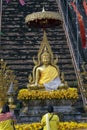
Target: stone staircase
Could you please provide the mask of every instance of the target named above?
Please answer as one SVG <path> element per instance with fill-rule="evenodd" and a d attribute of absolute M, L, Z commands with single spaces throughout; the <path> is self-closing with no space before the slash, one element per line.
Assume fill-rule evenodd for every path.
<path fill-rule="evenodd" d="M 35 54 L 36 56 L 43 36 L 43 30 L 39 29 L 32 29 L 27 27 L 24 22 L 25 18 L 26 15 L 32 12 L 35 12 L 37 7 L 33 10 L 27 11 L 28 7 L 27 7 L 28 5 L 23 6 L 25 7 L 21 7 L 18 3 L 13 0 L 14 1 L 8 4 L 7 6 L 5 2 L 3 2 L 2 25 L 2 31 L 5 35 L 1 37 L 1 47 L 3 51 L 1 57 L 2 58 L 7 61 L 8 65 L 13 70 L 16 75 L 19 82 L 19 85 L 21 88 L 26 86 L 28 82 L 28 75 L 31 73 L 34 66 L 32 58 Z M 75 74 L 74 69 L 71 58 L 69 49 L 67 45 L 65 33 L 63 29 L 63 28 L 62 24 L 61 26 L 52 29 L 48 29 L 46 30 L 49 42 L 53 51 L 54 55 L 56 55 L 59 57 L 59 61 L 58 66 L 59 64 L 60 71 L 65 73 L 65 80 L 68 81 L 70 87 L 75 87 L 75 84 L 73 83 L 77 82 Z M 50 7 L 50 4 L 51 2 L 47 3 L 44 3 L 47 5 L 45 5 L 48 10 L 52 10 Z M 52 11 L 58 11 L 57 6 L 54 1 L 54 5 L 52 5 L 52 8 L 56 7 L 54 8 L 56 9 Z M 30 9 L 34 6 L 35 1 L 29 3 L 31 4 L 29 5 Z M 42 7 L 40 7 L 39 10 L 42 10 Z M 26 8 L 26 12 L 24 11 Z M 38 4 L 37 1 L 36 4 Z"/>
<path fill-rule="evenodd" d="M 47 112 L 47 106 L 51 104 L 52 105 L 54 106 L 54 111 L 57 115 L 58 113 L 58 115 L 60 119 L 60 121 L 73 121 L 80 122 L 84 121 L 82 122 L 87 122 L 87 119 L 86 114 L 83 109 L 82 107 L 83 103 L 82 105 L 82 101 L 81 99 L 73 103 L 73 101 L 69 100 L 57 100 L 53 99 L 55 100 L 31 100 L 28 102 L 26 107 L 21 107 L 23 108 L 19 111 L 19 115 L 18 117 L 17 109 L 15 109 L 15 114 L 16 112 L 17 116 L 18 123 L 26 123 L 39 122 L 44 114 Z"/>
<path fill-rule="evenodd" d="M 77 42 L 77 30 L 76 15 L 74 11 L 70 5 L 69 6 L 70 1 L 65 0 L 61 2 L 62 1 L 60 1 L 64 19 L 65 19 L 65 25 L 67 29 L 68 27 L 68 34 L 71 41 L 71 45 L 73 49 L 74 54 L 77 65 L 77 76 L 79 80 L 78 79 L 79 83 L 79 87 L 80 93 L 82 95 L 79 95 L 79 99 L 76 106 L 75 107 L 83 113 L 85 113 L 85 114 L 82 114 L 83 116 L 83 118 L 80 118 L 83 120 L 84 118 L 84 121 L 87 121 L 87 114 L 85 117 L 84 115 L 86 114 L 87 97 L 86 94 L 87 96 L 87 88 L 86 90 L 87 83 L 86 78 L 87 80 L 86 76 L 87 78 L 87 64 L 86 59 L 87 47 L 86 49 L 82 48 L 81 38 L 79 35 L 78 40 Z M 82 4 L 83 2 L 84 1 L 80 0 L 77 5 L 77 7 L 83 17 L 85 27 L 85 31 L 87 27 L 86 21 L 87 22 L 84 11 Z M 84 64 L 85 71 L 84 71 L 84 68 L 82 71 L 82 65 Z M 82 104 L 78 104 L 82 101 L 83 99 L 83 103 Z M 83 105 L 85 109 L 85 112 L 84 112 Z M 85 76 L 84 74 L 83 76 L 82 73 L 84 73 L 85 72 Z M 79 71 L 78 73 L 78 69 L 79 67 Z M 85 64 L 83 63 L 85 62 Z"/>
<path fill-rule="evenodd" d="M 40 11 L 42 10 L 43 4 L 41 0 L 35 1 L 37 0 L 29 1 L 31 0 L 26 0 L 26 5 L 22 7 L 16 0 L 14 0 L 7 4 L 3 0 L 3 4 L 2 23 L 2 31 L 4 34 L 1 38 L 1 51 L 0 49 L 1 54 L 1 58 L 2 58 L 6 61 L 7 61 L 9 67 L 13 70 L 16 75 L 17 79 L 19 82 L 19 89 L 24 88 L 25 88 L 28 82 L 28 75 L 31 73 L 34 66 L 32 58 L 34 55 L 36 56 L 38 52 L 40 44 L 42 40 L 43 35 L 43 31 L 42 29 L 28 28 L 25 24 L 24 20 L 26 15 L 33 12 Z M 58 56 L 58 63 L 60 70 L 60 72 L 64 72 L 65 76 L 65 79 L 68 83 L 70 87 L 77 87 L 77 81 L 75 72 L 73 64 L 72 57 L 71 58 L 69 47 L 67 43 L 67 39 L 66 35 L 64 31 L 63 24 L 58 27 L 50 28 L 46 29 L 48 40 L 51 46 L 53 53 Z M 58 103 L 54 104 L 53 104 L 57 113 L 60 113 L 60 116 L 61 120 L 67 121 L 72 120 L 80 121 L 81 117 L 82 117 L 82 113 L 78 111 L 75 107 L 77 104 L 75 106 L 71 106 L 69 102 L 68 106 L 67 103 L 63 106 L 62 104 L 58 106 Z M 47 104 L 42 103 L 42 107 L 41 104 L 37 105 L 33 108 L 29 105 L 29 112 L 27 116 L 25 114 L 25 118 L 21 115 L 20 121 L 18 118 L 19 123 L 22 122 L 26 122 L 39 121 L 41 117 L 41 116 L 46 110 Z M 45 10 L 54 11 L 58 11 L 58 7 L 56 3 L 57 2 L 48 1 L 44 1 Z M 36 116 L 33 117 L 34 114 L 37 113 L 37 119 Z M 83 106 L 81 104 L 78 109 L 79 109 Z M 79 103 L 80 100 L 82 104 L 82 99 L 79 99 Z M 38 113 L 38 110 L 40 110 L 40 113 Z M 28 117 L 32 116 L 31 117 L 31 118 Z"/>

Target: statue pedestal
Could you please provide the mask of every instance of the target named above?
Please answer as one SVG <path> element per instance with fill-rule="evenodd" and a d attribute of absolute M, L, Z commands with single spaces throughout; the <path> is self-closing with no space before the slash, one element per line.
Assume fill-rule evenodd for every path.
<path fill-rule="evenodd" d="M 63 100 L 65 99 L 59 100 L 53 99 L 49 100 L 45 99 L 47 100 L 30 100 L 26 101 L 26 106 L 21 110 L 18 121 L 19 123 L 30 122 L 30 123 L 35 122 L 40 122 L 41 118 L 47 111 L 47 106 L 51 104 L 52 105 L 53 105 L 55 113 L 57 113 L 59 116 L 61 121 L 65 121 L 64 120 L 66 121 L 66 119 L 68 119 L 67 121 L 69 120 L 74 120 L 74 116 L 73 116 L 75 112 L 74 108 L 72 106 L 72 102 L 73 104 L 74 100 Z M 26 109 L 27 111 L 23 113 L 24 109 Z M 27 109 L 26 108 L 27 106 Z"/>
<path fill-rule="evenodd" d="M 56 105 L 54 106 L 67 105 L 73 105 L 74 104 L 76 100 L 71 99 L 73 100 L 66 99 L 68 100 L 63 99 L 57 100 L 59 99 L 50 99 L 52 100 L 47 99 L 41 100 L 42 99 L 38 100 L 34 99 L 36 100 L 31 100 L 25 101 L 27 105 L 31 107 L 32 106 L 33 107 L 37 106 L 41 106 L 44 107 L 42 106 L 54 105 L 52 106 Z"/>
<path fill-rule="evenodd" d="M 52 105 L 54 107 L 54 111 L 60 116 L 60 120 L 63 121 L 75 120 L 75 115 L 79 114 L 78 113 L 73 107 L 73 103 L 74 104 L 76 100 L 77 102 L 78 96 L 77 89 L 71 88 L 67 89 L 63 89 L 54 91 L 43 91 L 35 90 L 37 91 L 33 90 L 23 89 L 19 91 L 18 98 L 19 99 L 24 102 L 25 105 L 20 112 L 19 118 L 18 121 L 19 123 L 26 122 L 38 122 L 40 121 L 42 116 L 47 112 L 47 107 L 48 105 Z"/>

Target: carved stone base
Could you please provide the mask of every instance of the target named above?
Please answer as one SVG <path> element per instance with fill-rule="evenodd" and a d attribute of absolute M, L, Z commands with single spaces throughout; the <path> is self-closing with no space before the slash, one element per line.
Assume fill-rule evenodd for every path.
<path fill-rule="evenodd" d="M 70 120 L 74 121 L 76 117 L 75 116 L 78 116 L 78 112 L 77 115 L 75 115 L 75 110 L 72 105 L 72 102 L 75 100 L 71 101 L 73 100 L 66 100 L 62 99 L 64 100 L 60 100 L 52 99 L 54 100 L 50 99 L 52 100 L 32 100 L 26 101 L 26 106 L 23 108 L 22 109 L 20 112 L 20 114 L 18 118 L 18 122 L 20 123 L 24 122 L 22 123 L 27 122 L 38 122 L 42 119 L 41 118 L 43 115 L 44 114 L 47 112 L 47 107 L 48 105 L 52 105 L 54 108 L 54 112 L 58 114 L 60 118 L 61 121 L 70 121 Z M 26 111 L 26 112 L 24 111 L 25 109 Z M 27 106 L 27 110 L 26 108 Z M 80 118 L 79 116 L 78 118 Z"/>
<path fill-rule="evenodd" d="M 27 105 L 31 106 L 35 107 L 33 106 L 38 106 L 51 105 L 55 106 L 66 105 L 73 105 L 74 104 L 76 100 L 70 100 L 60 99 L 62 100 L 53 99 L 49 100 L 47 99 L 45 100 L 31 100 L 25 101 Z"/>

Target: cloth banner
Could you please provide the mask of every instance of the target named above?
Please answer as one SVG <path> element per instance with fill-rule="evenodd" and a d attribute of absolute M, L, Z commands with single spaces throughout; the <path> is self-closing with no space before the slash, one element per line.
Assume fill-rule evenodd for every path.
<path fill-rule="evenodd" d="M 84 0 L 83 2 L 83 6 L 87 17 L 87 5 L 86 0 Z"/>
<path fill-rule="evenodd" d="M 78 20 L 80 31 L 81 38 L 82 42 L 82 48 L 86 48 L 86 35 L 84 23 L 83 18 L 79 11 L 77 9 L 75 4 L 73 3 L 75 2 L 71 2 L 71 4 L 73 8 L 76 13 Z"/>

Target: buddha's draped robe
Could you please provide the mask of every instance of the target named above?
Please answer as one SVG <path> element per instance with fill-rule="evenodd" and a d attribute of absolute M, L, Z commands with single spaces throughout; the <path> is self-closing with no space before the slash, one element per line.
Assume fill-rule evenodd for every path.
<path fill-rule="evenodd" d="M 60 84 L 61 82 L 59 78 L 58 70 L 54 67 L 50 65 L 46 68 L 46 69 L 42 71 L 40 77 L 39 84 L 43 85 L 48 88 L 45 88 L 50 90 L 49 86 L 51 86 L 51 90 L 54 89 L 54 90 L 57 89 L 57 88 Z"/>

